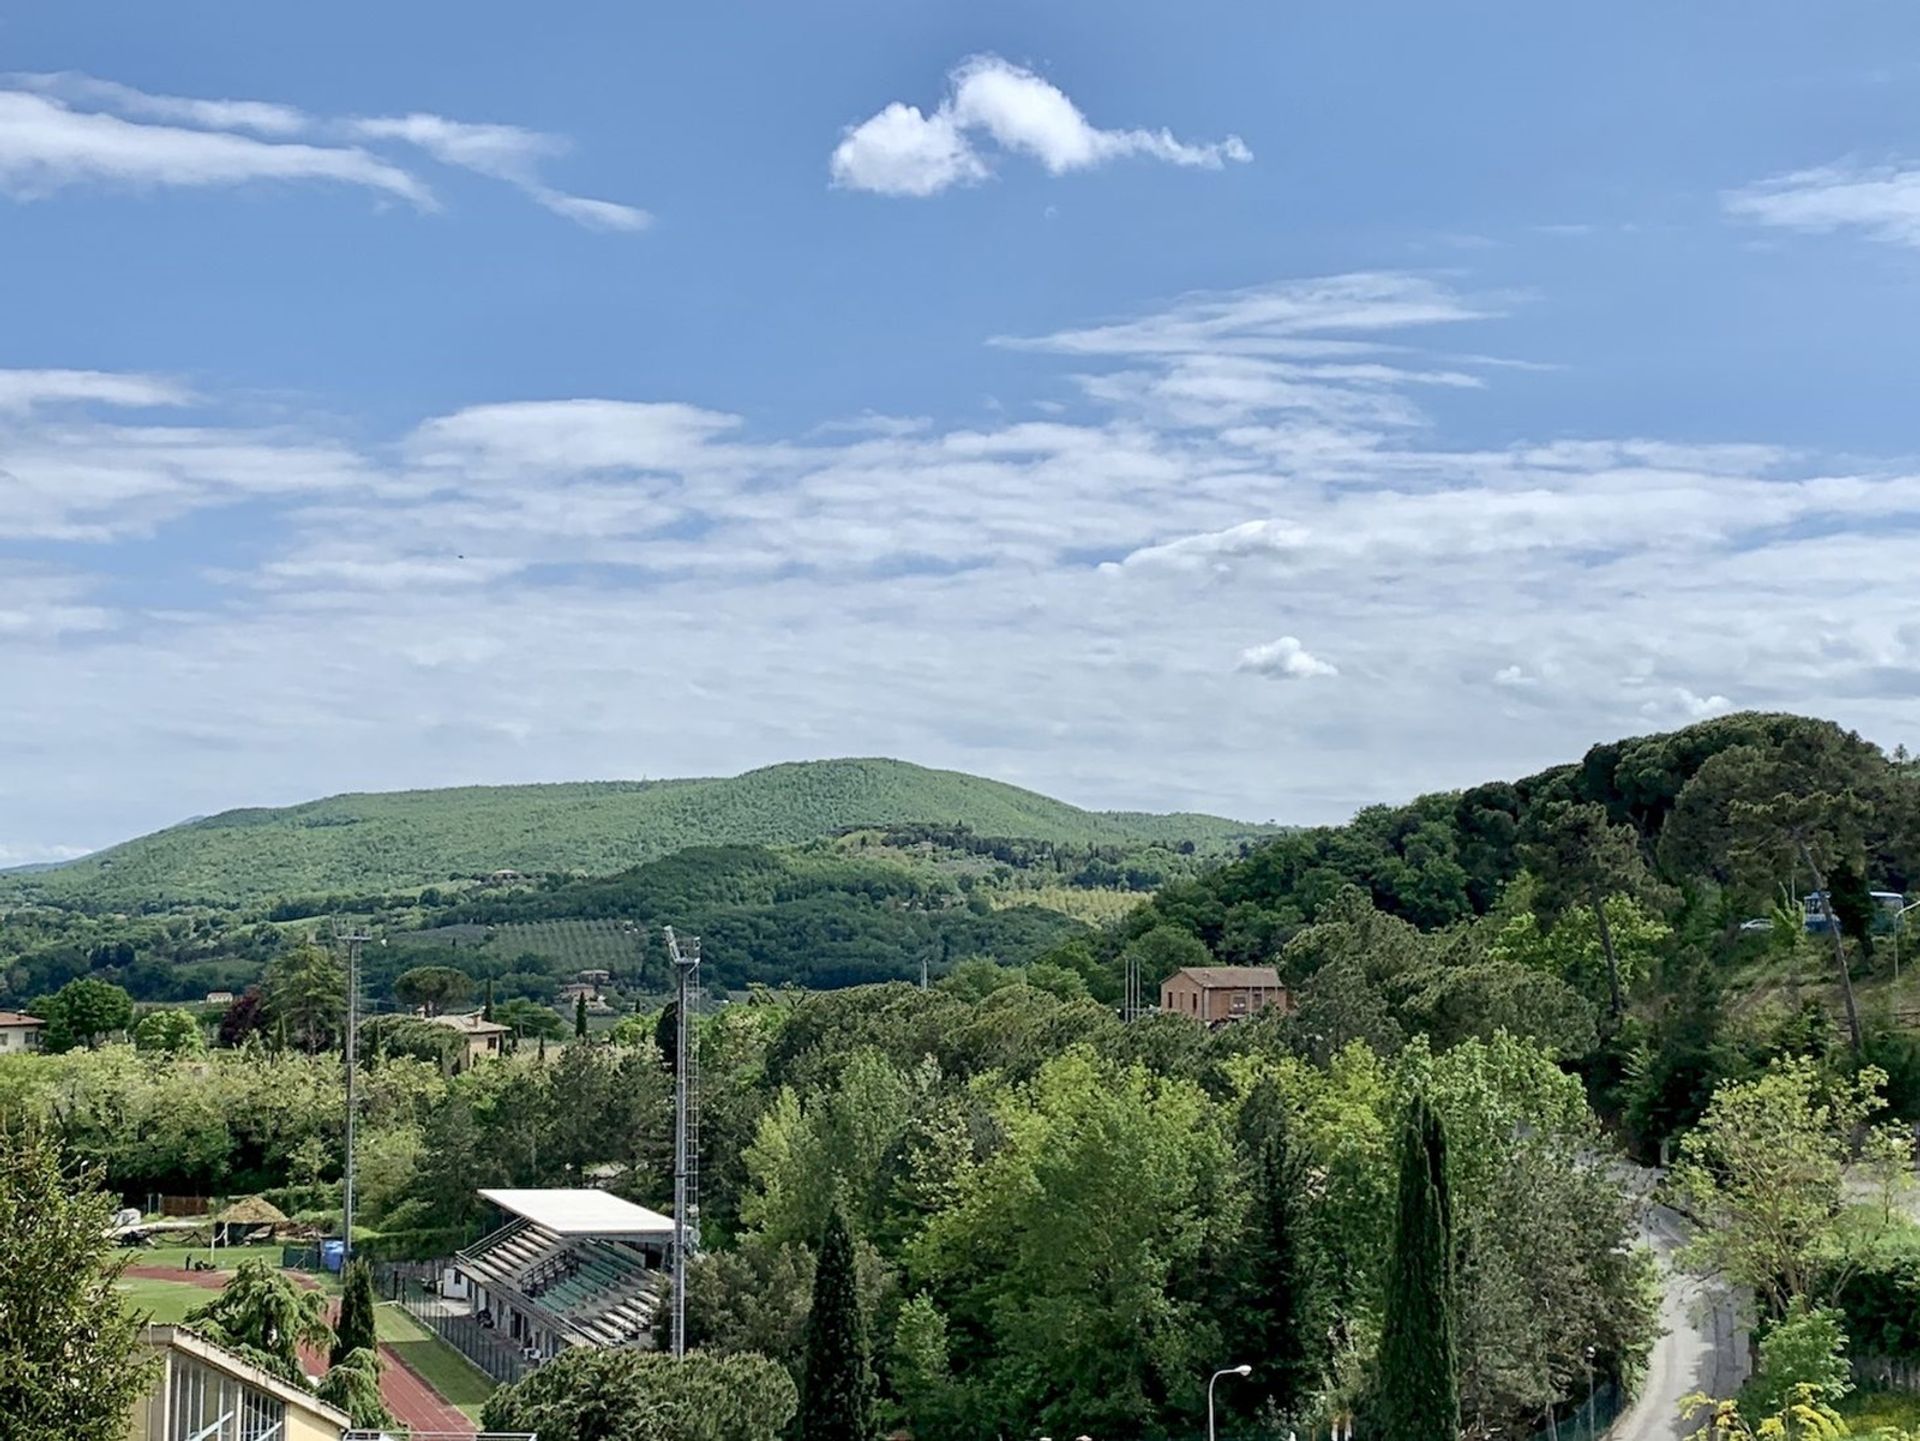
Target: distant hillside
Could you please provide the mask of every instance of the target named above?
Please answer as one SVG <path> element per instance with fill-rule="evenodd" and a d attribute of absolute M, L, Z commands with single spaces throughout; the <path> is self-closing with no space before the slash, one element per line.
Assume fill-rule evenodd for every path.
<path fill-rule="evenodd" d="M 500 870 L 613 872 L 695 845 L 794 844 L 857 827 L 920 823 L 964 826 L 975 833 L 1078 845 L 1191 842 L 1202 850 L 1222 849 L 1269 828 L 1202 815 L 1155 816 L 1087 811 L 1002 782 L 880 758 L 784 763 L 731 778 L 486 787 L 344 795 L 285 808 L 237 810 L 185 823 L 36 874 L 0 878 L 0 895 L 128 906 L 156 902 L 240 903 L 318 893 L 368 894 L 434 884 Z"/>

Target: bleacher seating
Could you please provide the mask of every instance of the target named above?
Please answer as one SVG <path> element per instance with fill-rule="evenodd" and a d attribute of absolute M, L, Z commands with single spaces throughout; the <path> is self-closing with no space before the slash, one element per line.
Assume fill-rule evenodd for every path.
<path fill-rule="evenodd" d="M 500 1229 L 459 1255 L 460 1268 L 481 1282 L 517 1293 L 557 1319 L 556 1331 L 571 1332 L 589 1344 L 616 1346 L 638 1342 L 650 1334 L 663 1280 L 639 1251 L 617 1242 L 563 1237 L 522 1219 Z"/>

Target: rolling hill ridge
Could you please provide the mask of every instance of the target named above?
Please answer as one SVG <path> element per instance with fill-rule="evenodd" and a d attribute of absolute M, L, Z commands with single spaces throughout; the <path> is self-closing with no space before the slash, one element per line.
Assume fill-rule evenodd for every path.
<path fill-rule="evenodd" d="M 698 844 L 794 845 L 856 827 L 922 823 L 964 826 L 976 833 L 1078 845 L 1162 843 L 1211 850 L 1271 832 L 1271 828 L 1216 817 L 1088 811 L 1003 782 L 886 759 L 839 759 L 775 765 L 728 778 L 501 786 L 340 795 L 288 807 L 238 809 L 174 826 L 48 870 L 0 878 L 0 895 L 115 905 L 174 903 L 240 904 L 291 895 L 396 891 L 499 870 L 613 872 Z"/>

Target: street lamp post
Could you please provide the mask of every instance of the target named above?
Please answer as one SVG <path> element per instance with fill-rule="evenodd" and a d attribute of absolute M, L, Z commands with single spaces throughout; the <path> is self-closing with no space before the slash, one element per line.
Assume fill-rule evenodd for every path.
<path fill-rule="evenodd" d="M 1207 1390 L 1208 1441 L 1215 1441 L 1215 1416 L 1214 1393 L 1215 1383 L 1223 1376 L 1233 1375 L 1244 1378 L 1251 1374 L 1251 1365 L 1241 1365 L 1218 1370 L 1210 1377 Z"/>

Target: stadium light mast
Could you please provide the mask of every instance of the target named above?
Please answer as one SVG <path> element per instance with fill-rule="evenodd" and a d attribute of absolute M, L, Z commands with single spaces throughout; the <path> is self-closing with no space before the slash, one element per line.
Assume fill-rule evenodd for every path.
<path fill-rule="evenodd" d="M 346 960 L 346 1007 L 344 1067 L 346 1100 L 344 1136 L 342 1271 L 352 1256 L 355 1189 L 355 1120 L 356 1116 L 357 1020 L 359 997 L 359 965 L 362 948 L 372 937 L 359 927 L 343 927 L 336 920 L 333 933 L 335 942 L 344 949 Z"/>
<path fill-rule="evenodd" d="M 676 979 L 675 1074 L 675 1143 L 671 1341 L 672 1355 L 683 1358 L 686 1348 L 687 1259 L 699 1246 L 697 1187 L 698 1154 L 697 1113 L 697 1045 L 693 1039 L 693 1017 L 698 1003 L 699 938 L 678 939 L 670 926 L 665 928 L 665 941 Z"/>

